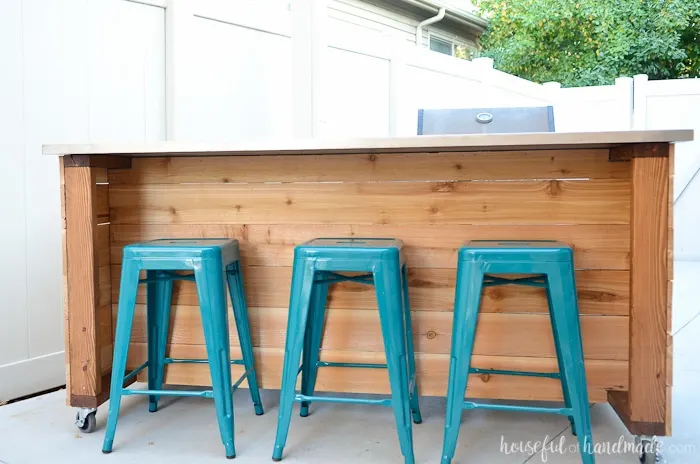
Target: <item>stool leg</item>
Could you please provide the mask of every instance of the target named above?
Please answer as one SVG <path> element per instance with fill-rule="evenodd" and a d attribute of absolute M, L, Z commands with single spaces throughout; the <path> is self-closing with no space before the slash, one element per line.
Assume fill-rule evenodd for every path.
<path fill-rule="evenodd" d="M 406 347 L 408 362 L 409 388 L 411 392 L 411 397 L 410 401 L 413 420 L 414 424 L 420 424 L 422 421 L 419 405 L 419 396 L 415 365 L 414 346 L 412 331 L 411 314 L 409 294 L 407 270 L 405 263 L 402 267 L 402 285 L 403 305 L 404 323 L 406 330 Z"/>
<path fill-rule="evenodd" d="M 161 281 L 147 283 L 147 315 L 148 337 L 148 390 L 161 390 L 163 383 L 171 301 L 173 285 L 171 279 Z M 149 395 L 149 412 L 156 412 L 158 408 L 159 395 Z M 164 276 L 160 271 L 147 271 L 147 279 L 153 279 Z"/>
<path fill-rule="evenodd" d="M 595 459 L 593 447 L 590 414 L 583 353 L 573 268 L 571 263 L 562 263 L 556 266 L 556 271 L 548 273 L 548 283 L 553 305 L 551 312 L 555 321 L 555 329 L 558 333 L 557 338 L 559 342 L 562 361 L 567 381 L 566 385 L 573 412 L 573 417 L 581 454 L 582 462 L 586 464 L 595 464 Z"/>
<path fill-rule="evenodd" d="M 240 263 L 231 264 L 227 270 L 227 277 L 231 301 L 232 301 L 233 311 L 245 369 L 248 373 L 247 378 L 248 384 L 256 415 L 263 415 L 263 409 L 258 386 L 250 331 L 248 317 L 247 305 L 245 297 L 244 287 Z"/>
<path fill-rule="evenodd" d="M 314 260 L 305 260 L 301 262 L 295 262 L 293 272 L 290 296 L 290 304 L 288 318 L 288 323 L 280 397 L 279 415 L 275 442 L 272 459 L 279 462 L 282 457 L 284 447 L 286 443 L 295 395 L 295 388 L 312 292 L 315 268 Z"/>
<path fill-rule="evenodd" d="M 447 405 L 442 460 L 442 464 L 449 464 L 455 453 L 463 408 L 477 323 L 484 274 L 480 265 L 472 262 L 459 262 L 458 267 L 458 273 L 456 281 L 456 290 L 449 375 L 447 394 Z"/>
<path fill-rule="evenodd" d="M 230 459 L 235 458 L 233 402 L 231 386 L 230 357 L 230 351 L 228 325 L 228 315 L 224 283 L 224 269 L 220 261 L 211 260 L 214 262 L 205 262 L 195 263 L 194 272 L 200 307 L 209 364 L 211 374 L 213 395 L 222 442 L 226 451 L 226 457 Z"/>
<path fill-rule="evenodd" d="M 328 284 L 321 284 L 315 283 L 313 287 L 311 302 L 304 340 L 302 367 L 301 394 L 305 395 L 312 396 L 314 393 L 318 370 L 318 364 L 320 351 L 323 335 L 325 316 L 326 303 L 328 291 Z M 300 417 L 307 417 L 310 403 L 306 401 L 301 402 Z M 324 271 L 316 274 L 316 278 L 323 279 L 325 275 Z"/>
<path fill-rule="evenodd" d="M 572 408 L 571 400 L 569 395 L 566 371 L 563 361 L 560 345 L 559 336 L 559 332 L 556 325 L 556 320 L 553 314 L 554 308 L 549 288 L 549 284 L 545 289 L 547 298 L 550 317 L 550 321 L 552 326 L 554 343 L 555 347 L 558 364 L 558 369 L 560 376 L 565 407 Z M 575 422 L 574 422 L 573 415 L 568 417 L 571 426 L 572 434 L 576 436 Z"/>
<path fill-rule="evenodd" d="M 397 261 L 391 264 L 383 263 L 379 269 L 374 271 L 374 281 L 376 290 L 390 382 L 392 397 L 392 406 L 394 411 L 401 450 L 406 463 L 410 464 L 414 463 L 410 397 L 408 378 L 408 368 L 406 348 L 406 332 L 403 305 L 403 290 L 401 282 L 401 270 Z"/>
<path fill-rule="evenodd" d="M 112 451 L 113 442 L 116 430 L 126 367 L 128 351 L 134 314 L 140 269 L 137 261 L 125 259 L 122 264 L 122 269 L 120 285 L 114 348 L 108 417 L 102 451 L 107 454 Z"/>

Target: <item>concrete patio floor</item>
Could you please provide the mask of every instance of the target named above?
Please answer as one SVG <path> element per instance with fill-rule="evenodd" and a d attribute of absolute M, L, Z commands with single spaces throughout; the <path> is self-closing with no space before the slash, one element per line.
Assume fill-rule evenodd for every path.
<path fill-rule="evenodd" d="M 65 406 L 65 391 L 60 391 L 0 407 L 0 464 L 48 463 L 134 463 L 141 462 L 177 464 L 226 462 L 210 400 L 190 398 L 164 399 L 161 411 L 154 415 L 147 412 L 146 397 L 128 397 L 124 399 L 113 454 L 104 456 L 100 451 L 107 407 L 103 406 L 98 410 L 98 431 L 83 435 L 73 424 L 75 410 Z M 401 463 L 393 416 L 387 408 L 325 404 L 312 405 L 312 413 L 306 420 L 294 415 L 283 463 Z M 695 290 L 700 278 L 700 263 L 677 262 L 675 270 L 674 307 L 674 354 L 673 437 L 662 439 L 663 458 L 669 464 L 700 463 L 700 319 L 700 305 Z M 566 445 L 575 444 L 565 417 L 486 411 L 471 411 L 464 414 L 455 464 L 478 463 L 496 464 L 525 463 L 578 463 L 580 459 L 577 453 L 542 452 L 534 453 L 523 452 L 505 453 L 501 444 L 546 440 L 550 448 L 564 439 Z M 275 431 L 278 401 L 276 391 L 264 391 L 265 416 L 254 416 L 247 390 L 236 392 L 235 403 L 237 463 L 270 462 Z M 416 463 L 438 463 L 441 454 L 445 401 L 440 398 L 423 398 L 421 404 L 424 422 L 414 427 Z M 609 406 L 600 403 L 591 408 L 595 441 L 613 444 L 621 439 L 628 443 L 635 443 Z M 622 454 L 599 454 L 597 463 L 639 463 L 636 454 L 630 452 Z"/>

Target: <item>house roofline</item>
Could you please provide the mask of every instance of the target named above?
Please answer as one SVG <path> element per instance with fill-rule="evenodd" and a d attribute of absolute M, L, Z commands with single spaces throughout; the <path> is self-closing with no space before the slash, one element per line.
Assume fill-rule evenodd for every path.
<path fill-rule="evenodd" d="M 444 7 L 446 11 L 444 22 L 449 22 L 456 26 L 465 28 L 474 35 L 481 35 L 489 25 L 487 20 L 473 13 L 452 7 L 448 5 L 444 5 L 428 0 L 394 0 L 399 3 L 424 11 L 431 16 L 437 15 L 440 9 Z"/>

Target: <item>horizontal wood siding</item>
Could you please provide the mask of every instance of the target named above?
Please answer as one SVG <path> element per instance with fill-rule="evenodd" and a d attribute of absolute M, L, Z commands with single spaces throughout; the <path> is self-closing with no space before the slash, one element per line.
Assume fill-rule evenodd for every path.
<path fill-rule="evenodd" d="M 608 162 L 608 149 L 473 153 L 293 156 L 185 157 L 134 159 L 131 170 L 109 170 L 110 237 L 112 309 L 115 313 L 122 247 L 129 243 L 163 237 L 228 237 L 240 240 L 253 341 L 263 388 L 279 388 L 286 325 L 293 246 L 318 236 L 358 236 L 397 237 L 405 241 L 418 369 L 423 395 L 444 395 L 449 357 L 457 250 L 464 241 L 474 239 L 555 239 L 573 245 L 591 401 L 606 401 L 606 390 L 627 390 L 629 362 L 630 162 Z M 473 362 L 481 367 L 552 371 L 557 369 L 544 292 L 529 287 L 500 287 L 485 289 Z M 373 287 L 344 282 L 331 288 L 322 360 L 375 360 L 384 357 Z M 204 357 L 203 336 L 194 286 L 190 281 L 175 284 L 170 336 L 170 355 L 177 357 Z M 476 376 L 470 387 L 471 397 L 552 400 L 562 397 L 556 380 Z M 318 390 L 386 393 L 388 385 L 385 372 L 349 373 L 341 369 L 324 369 L 319 376 Z M 139 293 L 130 365 L 141 363 L 145 355 L 145 292 Z M 203 366 L 170 365 L 167 382 L 208 385 L 210 376 Z M 233 350 L 239 343 L 231 320 Z"/>
<path fill-rule="evenodd" d="M 562 400 L 561 385 L 554 379 L 480 375 L 471 375 L 467 396 L 479 398 L 491 398 L 537 400 Z M 317 383 L 317 391 L 358 392 L 385 394 L 389 392 L 388 376 L 386 370 L 374 369 L 363 370 L 361 376 L 355 369 L 329 368 L 320 368 Z M 605 402 L 606 390 L 624 390 L 628 388 L 627 363 L 623 361 L 589 360 L 586 364 L 589 395 L 592 401 Z M 450 355 L 417 354 L 416 359 L 420 394 L 445 396 Z M 472 359 L 474 367 L 482 368 L 522 370 L 540 372 L 557 372 L 557 364 L 555 358 L 507 357 L 475 355 Z M 262 384 L 270 386 L 280 385 L 284 350 L 273 348 L 253 348 L 257 365 L 266 367 L 258 374 Z M 207 365 L 171 365 L 166 368 L 166 382 L 181 385 L 211 385 Z M 323 350 L 321 360 L 332 362 L 358 362 L 379 363 L 386 362 L 383 352 L 354 352 Z M 207 358 L 204 345 L 168 345 L 168 351 L 172 357 L 202 359 Z M 129 364 L 135 366 L 145 362 L 147 354 L 146 344 L 133 342 L 130 349 Z M 231 366 L 234 379 L 243 374 L 242 366 Z M 232 356 L 240 357 L 240 349 L 232 347 Z"/>
<path fill-rule="evenodd" d="M 587 270 L 577 272 L 577 288 L 581 313 L 596 315 L 629 315 L 629 271 L 613 271 Z M 452 311 L 455 287 L 456 269 L 429 269 L 413 267 L 409 269 L 408 278 L 411 306 L 414 311 Z M 248 266 L 243 274 L 248 306 L 280 308 L 288 305 L 292 267 L 272 267 Z M 520 313 L 547 312 L 544 289 L 518 286 L 489 287 L 483 291 L 482 312 Z M 348 309 L 377 309 L 374 287 L 352 282 L 333 284 L 328 303 L 329 308 Z M 197 305 L 196 287 L 193 282 L 174 282 L 173 305 Z M 120 266 L 113 266 L 112 300 L 117 301 L 119 285 L 118 280 L 121 273 Z M 146 304 L 145 288 L 140 288 L 137 298 L 138 303 Z"/>

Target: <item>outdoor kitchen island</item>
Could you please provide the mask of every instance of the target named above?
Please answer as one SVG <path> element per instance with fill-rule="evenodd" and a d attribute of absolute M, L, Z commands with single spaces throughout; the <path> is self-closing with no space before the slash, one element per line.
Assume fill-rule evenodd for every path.
<path fill-rule="evenodd" d="M 670 435 L 671 341 L 673 142 L 692 140 L 692 131 L 641 131 L 635 132 L 511 134 L 340 140 L 298 140 L 232 144 L 163 143 L 44 146 L 45 155 L 60 155 L 63 224 L 67 382 L 68 404 L 80 408 L 96 408 L 108 399 L 122 247 L 127 244 L 156 238 L 227 237 L 239 240 L 260 387 L 276 390 L 280 386 L 294 245 L 316 237 L 395 237 L 405 242 L 420 395 L 445 396 L 448 373 L 457 250 L 468 239 L 558 240 L 573 245 L 590 402 L 610 402 L 632 434 Z M 485 288 L 473 362 L 477 368 L 555 372 L 557 365 L 544 292 L 540 288 L 507 286 Z M 331 288 L 321 361 L 382 363 L 384 352 L 373 287 L 347 281 Z M 171 357 L 206 358 L 194 282 L 175 283 L 168 349 Z M 469 381 L 469 397 L 532 400 L 562 400 L 558 379 L 476 374 Z M 387 393 L 389 386 L 386 370 L 356 370 L 328 367 L 320 370 L 316 391 Z M 146 358 L 145 291 L 140 289 L 129 355 L 129 368 L 138 367 Z M 209 385 L 208 366 L 200 364 L 171 364 L 166 371 L 166 384 Z M 239 357 L 238 340 L 232 325 L 232 355 Z M 237 378 L 243 366 L 233 366 Z"/>

